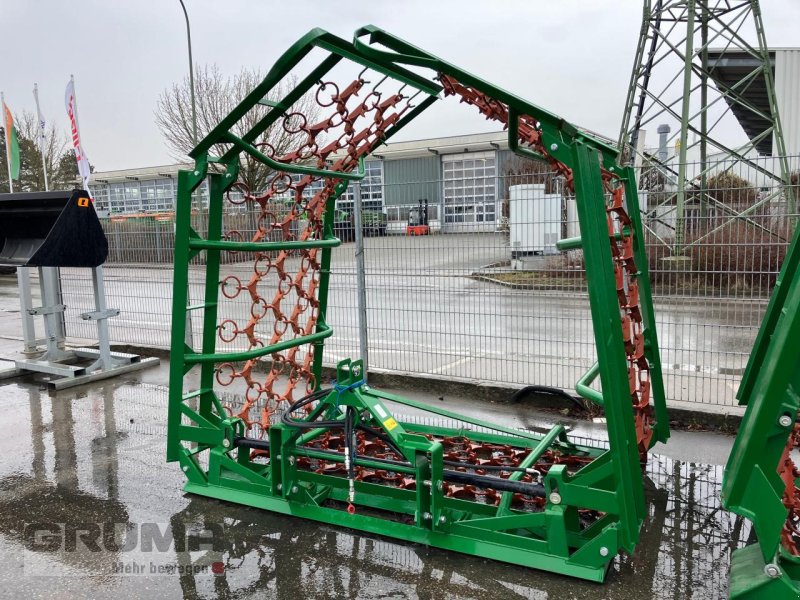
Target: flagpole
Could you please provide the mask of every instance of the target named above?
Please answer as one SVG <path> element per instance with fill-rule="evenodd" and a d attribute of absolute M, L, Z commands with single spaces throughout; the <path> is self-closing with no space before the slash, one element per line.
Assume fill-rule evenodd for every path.
<path fill-rule="evenodd" d="M 74 74 L 70 74 L 70 82 L 72 86 L 73 96 L 73 110 L 75 122 L 79 124 L 79 118 L 77 104 L 77 94 L 75 89 L 74 78 Z M 83 183 L 83 187 L 88 188 L 88 187 L 84 178 Z M 88 193 L 88 189 L 86 190 Z"/>
<path fill-rule="evenodd" d="M 35 82 L 33 92 L 36 104 L 37 113 L 37 117 L 39 121 L 39 143 L 40 153 L 42 157 L 42 161 L 44 180 L 45 191 L 49 191 L 47 168 L 45 150 L 46 137 L 44 120 L 42 116 L 39 104 L 38 91 L 38 84 Z"/>
<path fill-rule="evenodd" d="M 74 75 L 71 73 L 70 80 L 72 85 L 73 97 L 73 111 L 76 124 L 79 123 L 79 116 L 77 104 L 77 93 L 75 89 L 74 79 Z M 91 196 L 91 192 L 88 185 L 88 177 L 83 178 L 83 186 L 86 192 Z"/>
<path fill-rule="evenodd" d="M 10 145 L 9 141 L 11 136 L 10 132 L 6 132 L 6 145 L 5 143 L 6 151 L 6 156 L 8 175 L 9 185 L 9 189 L 10 193 L 13 193 L 13 184 L 11 168 L 11 164 Z M 0 104 L 2 104 L 3 116 L 3 121 L 5 124 L 5 116 L 6 107 L 3 92 L 0 92 Z"/>

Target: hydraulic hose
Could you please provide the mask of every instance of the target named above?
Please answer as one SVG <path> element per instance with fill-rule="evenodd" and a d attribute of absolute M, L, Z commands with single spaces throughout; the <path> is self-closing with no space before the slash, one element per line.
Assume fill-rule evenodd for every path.
<path fill-rule="evenodd" d="M 586 407 L 580 399 L 571 395 L 562 389 L 550 386 L 536 385 L 531 385 L 522 388 L 513 393 L 509 399 L 509 403 L 517 403 L 526 395 L 530 393 L 551 395 L 565 399 L 573 403 L 582 410 L 586 410 Z"/>
<path fill-rule="evenodd" d="M 473 485 L 482 488 L 490 488 L 499 491 L 507 491 L 537 497 L 545 497 L 544 486 L 540 483 L 531 483 L 509 480 L 494 476 L 470 473 L 446 469 L 442 472 L 444 480 L 453 483 Z M 263 450 L 269 450 L 269 442 L 264 440 L 240 437 L 234 440 L 234 446 Z M 387 465 L 387 470 L 391 470 L 391 467 L 402 467 L 406 469 L 412 466 L 409 462 L 371 457 L 368 457 L 369 462 Z M 314 452 L 327 455 L 342 461 L 342 453 L 336 451 L 313 448 Z M 351 462 L 356 466 L 364 466 L 364 462 L 357 457 Z M 479 466 L 472 466 L 477 469 L 484 468 Z M 302 451 L 302 446 L 297 449 Z"/>

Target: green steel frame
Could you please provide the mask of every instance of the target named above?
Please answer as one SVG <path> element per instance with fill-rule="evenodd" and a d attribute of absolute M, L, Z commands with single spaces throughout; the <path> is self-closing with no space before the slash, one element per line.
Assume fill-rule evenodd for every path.
<path fill-rule="evenodd" d="M 777 281 L 738 392 L 739 403 L 748 406 L 726 467 L 723 483 L 722 501 L 726 508 L 751 520 L 759 543 L 733 552 L 730 580 L 730 598 L 779 600 L 800 598 L 800 558 L 782 545 L 782 532 L 790 512 L 784 504 L 786 484 L 778 472 L 785 468 L 787 442 L 795 429 L 800 402 L 800 277 L 800 228 L 796 230 Z"/>
<path fill-rule="evenodd" d="M 316 28 L 298 41 L 277 62 L 260 85 L 191 152 L 195 169 L 179 173 L 178 188 L 167 461 L 178 461 L 187 478 L 185 491 L 274 511 L 601 582 L 610 563 L 619 551 L 633 552 L 646 511 L 642 475 L 609 235 L 601 167 L 624 184 L 626 207 L 630 215 L 645 342 L 643 351 L 649 364 L 655 417 L 653 442 L 667 440 L 669 433 L 634 171 L 617 165 L 618 149 L 582 131 L 561 118 L 492 85 L 371 25 L 357 31 L 351 43 Z M 569 442 L 561 425 L 543 436 L 486 423 L 359 385 L 360 362 L 343 361 L 338 368 L 338 390 L 321 399 L 315 413 L 341 420 L 343 407 L 352 406 L 361 422 L 381 429 L 401 451 L 408 464 L 391 469 L 416 477 L 416 491 L 357 481 L 351 498 L 348 479 L 299 469 L 296 459 L 312 452 L 308 447 L 320 430 L 304 433 L 281 422 L 273 425 L 264 444 L 271 456 L 268 463 L 253 460 L 250 448 L 239 445 L 245 434 L 243 422 L 226 414 L 214 388 L 215 365 L 266 356 L 301 344 L 314 344 L 313 373 L 320 382 L 324 340 L 333 334 L 326 317 L 331 251 L 339 242 L 333 235 L 334 199 L 364 173 L 333 172 L 301 165 L 279 163 L 253 147 L 257 136 L 343 59 L 368 67 L 424 93 L 425 99 L 384 133 L 387 139 L 439 98 L 439 75 L 453 77 L 509 107 L 509 146 L 520 155 L 543 158 L 517 140 L 521 115 L 534 118 L 551 156 L 572 169 L 582 237 L 567 244 L 583 247 L 598 362 L 576 387 L 588 399 L 603 406 L 608 426 L 608 449 L 580 447 Z M 221 352 L 216 348 L 217 306 L 220 284 L 220 257 L 223 250 L 256 251 L 312 247 L 321 248 L 320 311 L 314 334 L 241 352 Z M 239 242 L 222 239 L 222 196 L 236 181 L 240 155 L 244 152 L 279 171 L 315 175 L 339 181 L 325 213 L 323 239 L 301 242 Z M 506 490 L 498 506 L 447 497 L 441 492 L 446 476 L 441 443 L 424 436 L 459 435 L 527 450 L 524 466 L 533 465 L 545 451 L 556 449 L 563 454 L 594 458 L 589 464 L 571 472 L 563 465 L 554 465 L 539 482 L 546 503 L 541 513 L 512 509 Z M 236 123 L 314 49 L 324 50 L 327 56 L 259 123 L 240 138 L 231 132 Z M 460 420 L 462 428 L 414 425 L 392 417 L 384 402 L 425 410 L 436 416 Z M 210 215 L 205 239 L 190 227 L 191 195 L 207 179 Z M 202 252 L 205 259 L 205 296 L 200 304 L 188 307 L 187 288 L 190 260 Z M 203 333 L 199 351 L 185 345 L 186 312 L 203 310 Z M 370 514 L 350 514 L 334 504 L 351 500 Z M 586 508 L 600 515 L 590 526 L 582 525 L 578 513 Z M 199 386 L 189 390 L 188 372 L 199 366 Z M 216 144 L 230 144 L 221 157 L 210 156 Z M 588 387 L 599 375 L 602 392 Z M 208 164 L 218 162 L 222 171 L 213 173 Z"/>

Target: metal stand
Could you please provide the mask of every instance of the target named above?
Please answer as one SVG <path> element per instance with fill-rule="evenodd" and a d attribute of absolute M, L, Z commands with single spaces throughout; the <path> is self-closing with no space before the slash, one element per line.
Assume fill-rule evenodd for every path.
<path fill-rule="evenodd" d="M 23 329 L 24 353 L 27 358 L 14 361 L 15 367 L 0 371 L 0 379 L 17 376 L 25 372 L 37 372 L 59 377 L 48 382 L 53 389 L 62 389 L 158 365 L 160 361 L 156 357 L 143 359 L 138 355 L 110 351 L 108 319 L 119 315 L 119 309 L 109 309 L 106 305 L 102 265 L 92 269 L 93 292 L 96 310 L 80 314 L 82 319 L 97 322 L 98 334 L 98 348 L 80 348 L 65 351 L 66 334 L 63 316 L 66 306 L 63 302 L 58 268 L 52 267 L 38 267 L 42 305 L 34 308 L 31 289 L 30 274 L 27 267 L 18 267 L 18 277 Z M 36 339 L 34 317 L 43 316 L 45 339 Z M 96 359 L 89 366 L 67 364 L 82 359 Z M 47 349 L 38 358 L 31 358 L 43 343 Z"/>
<path fill-rule="evenodd" d="M 28 357 L 39 353 L 38 346 L 45 344 L 46 339 L 36 339 L 34 319 L 30 311 L 33 309 L 32 302 L 30 275 L 28 268 L 24 267 L 18 267 L 17 270 L 19 293 L 24 345 L 23 353 Z"/>

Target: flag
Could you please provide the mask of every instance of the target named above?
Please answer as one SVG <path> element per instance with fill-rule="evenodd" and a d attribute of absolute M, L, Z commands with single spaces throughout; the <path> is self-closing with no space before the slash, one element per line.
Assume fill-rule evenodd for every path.
<path fill-rule="evenodd" d="M 70 124 L 71 137 L 76 158 L 79 172 L 84 184 L 83 189 L 89 192 L 89 182 L 91 175 L 90 165 L 87 157 L 82 147 L 78 123 L 77 105 L 75 96 L 74 79 L 70 79 L 65 92 L 65 102 Z"/>
<path fill-rule="evenodd" d="M 43 156 L 46 154 L 46 122 L 40 108 L 38 93 L 38 85 L 34 84 L 33 94 L 35 99 L 38 121 L 38 125 L 39 129 L 38 134 L 38 143 L 40 151 Z"/>
<path fill-rule="evenodd" d="M 14 125 L 13 117 L 11 112 L 3 100 L 5 137 L 7 158 L 9 169 L 9 175 L 12 180 L 19 180 L 20 162 L 19 146 L 16 129 Z"/>

